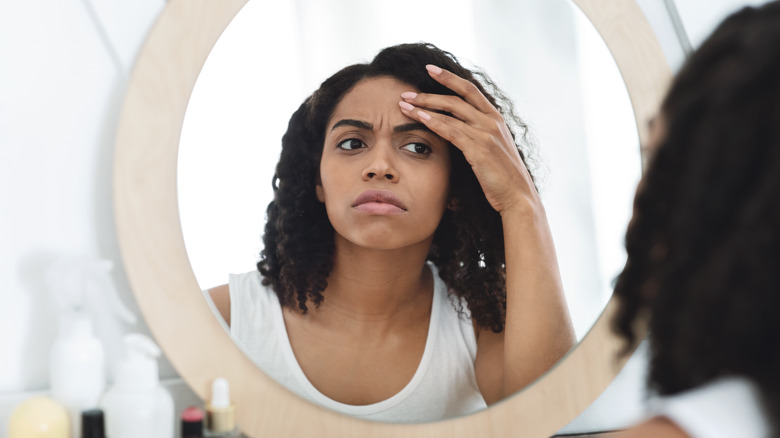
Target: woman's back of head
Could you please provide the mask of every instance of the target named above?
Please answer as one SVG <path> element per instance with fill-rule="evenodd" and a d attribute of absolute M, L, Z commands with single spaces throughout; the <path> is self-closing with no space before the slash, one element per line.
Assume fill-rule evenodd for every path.
<path fill-rule="evenodd" d="M 776 314 L 780 306 L 780 1 L 757 8 L 746 8 L 728 17 L 687 61 L 675 79 L 662 106 L 660 114 L 664 132 L 636 196 L 634 217 L 626 236 L 628 261 L 616 284 L 615 292 L 621 304 L 614 326 L 629 341 L 635 340 L 634 323 L 641 314 L 648 311 L 651 349 L 650 388 L 661 394 L 674 394 L 702 385 L 725 375 L 747 376 L 760 385 L 775 416 L 780 416 L 780 317 Z"/>

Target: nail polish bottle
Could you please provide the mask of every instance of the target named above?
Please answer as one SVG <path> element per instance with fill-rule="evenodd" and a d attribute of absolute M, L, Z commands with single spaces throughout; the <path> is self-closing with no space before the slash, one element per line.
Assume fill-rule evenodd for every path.
<path fill-rule="evenodd" d="M 204 415 L 203 410 L 195 406 L 189 406 L 181 413 L 181 438 L 203 438 L 203 425 Z"/>

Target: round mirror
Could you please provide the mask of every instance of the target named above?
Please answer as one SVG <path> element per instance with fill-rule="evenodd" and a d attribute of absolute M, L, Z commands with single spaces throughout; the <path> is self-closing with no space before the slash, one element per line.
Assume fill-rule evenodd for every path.
<path fill-rule="evenodd" d="M 219 374 L 234 382 L 241 423 L 249 432 L 324 436 L 351 428 L 354 434 L 429 436 L 466 436 L 490 430 L 499 435 L 518 432 L 513 420 L 520 419 L 528 436 L 549 435 L 570 420 L 604 388 L 623 363 L 611 358 L 616 346 L 606 327 L 610 306 L 575 350 L 557 367 L 518 396 L 478 414 L 441 423 L 406 426 L 401 429 L 345 418 L 302 402 L 270 381 L 230 342 L 197 291 L 223 282 L 228 272 L 252 269 L 257 255 L 266 201 L 256 202 L 261 213 L 233 240 L 256 245 L 246 251 L 217 249 L 205 238 L 235 228 L 232 222 L 196 223 L 203 209 L 225 212 L 224 203 L 239 185 L 270 186 L 270 173 L 235 171 L 261 181 L 237 179 L 216 184 L 212 172 L 221 162 L 233 166 L 252 160 L 275 164 L 277 151 L 268 158 L 246 156 L 267 140 L 245 132 L 247 128 L 271 136 L 271 144 L 277 144 L 290 112 L 327 75 L 346 64 L 369 59 L 379 48 L 402 41 L 426 39 L 484 68 L 517 101 L 520 115 L 531 125 L 546 170 L 541 184 L 556 242 L 570 308 L 590 308 L 576 323 L 580 337 L 587 331 L 608 297 L 609 281 L 621 264 L 620 238 L 628 212 L 627 200 L 639 173 L 638 146 L 621 81 L 591 28 L 566 3 L 538 2 L 535 13 L 561 13 L 570 26 L 550 35 L 549 47 L 563 49 L 560 56 L 549 56 L 542 44 L 502 46 L 495 41 L 537 41 L 528 32 L 541 25 L 534 15 L 517 7 L 481 5 L 474 16 L 472 33 L 459 42 L 435 33 L 365 41 L 339 56 L 319 48 L 330 40 L 293 41 L 300 49 L 292 59 L 275 58 L 263 44 L 263 33 L 241 38 L 241 22 L 255 20 L 250 11 L 266 8 L 264 16 L 308 26 L 325 16 L 312 9 L 291 16 L 292 4 L 251 3 L 220 40 L 212 56 L 207 53 L 244 1 L 238 0 L 214 4 L 171 1 L 166 8 L 140 56 L 131 82 L 118 135 L 116 179 L 117 226 L 127 271 L 149 326 L 180 373 L 200 396 L 207 394 L 208 382 Z M 639 122 L 640 135 L 668 74 L 661 52 L 637 6 L 630 1 L 596 5 L 580 0 L 580 4 L 607 41 L 625 78 Z M 229 102 L 212 100 L 203 107 L 202 90 L 219 60 L 242 59 L 263 61 L 261 70 L 232 63 L 227 80 L 250 79 L 236 89 L 251 95 Z M 185 164 L 200 148 L 192 143 L 192 125 L 198 112 L 210 113 L 207 124 L 214 124 L 215 114 L 228 114 L 232 122 L 207 142 L 205 154 L 220 151 L 205 164 Z M 599 187 L 618 184 L 630 193 L 615 207 L 618 214 L 607 214 Z M 278 107 L 258 76 L 276 82 L 289 79 L 289 96 L 280 96 Z M 274 109 L 271 115 L 250 111 L 225 111 L 235 105 L 261 102 Z M 239 262 L 205 275 L 215 264 L 214 254 L 238 254 Z M 590 105 L 607 96 L 620 110 L 612 119 Z M 231 39 L 249 39 L 251 49 L 229 49 Z M 563 94 L 535 89 L 546 81 L 563 89 Z M 606 144 L 612 135 L 621 136 L 614 151 L 593 146 Z M 282 421 L 294 414 L 312 419 L 305 424 Z M 213 191 L 214 196 L 203 204 L 189 202 L 192 192 L 205 199 Z M 187 102 L 203 63 L 207 63 L 188 107 Z M 178 160 L 179 135 L 186 110 L 187 116 Z M 624 179 L 600 178 L 627 169 Z M 235 156 L 230 149 L 243 144 L 251 147 Z M 220 53 L 232 50 L 244 55 L 233 59 Z M 211 180 L 207 188 L 197 186 L 197 180 Z M 217 79 L 217 91 L 230 93 Z M 295 69 L 304 62 L 317 68 Z M 251 96 L 252 87 L 262 90 L 260 95 Z M 611 228 L 621 231 L 605 238 Z M 198 252 L 212 256 L 199 260 Z M 575 220 L 567 224 L 565 219 L 572 214 Z M 501 33 L 485 32 L 493 26 Z M 177 165 L 180 190 L 176 190 Z M 550 207 L 558 201 L 562 210 Z M 180 233 L 185 229 L 186 247 Z"/>
<path fill-rule="evenodd" d="M 595 28 L 575 5 L 565 0 L 534 0 L 512 5 L 484 2 L 427 1 L 424 8 L 412 8 L 411 0 L 387 8 L 343 1 L 249 2 L 225 30 L 204 64 L 188 104 L 179 147 L 178 188 L 182 229 L 189 258 L 202 290 L 226 283 L 228 274 L 254 270 L 261 249 L 266 207 L 272 198 L 271 181 L 289 116 L 324 79 L 345 65 L 369 61 L 381 48 L 404 42 L 428 41 L 485 70 L 505 90 L 530 128 L 539 163 L 535 170 L 554 236 L 566 295 L 577 338 L 581 339 L 598 317 L 611 294 L 611 282 L 624 263 L 622 239 L 630 214 L 634 189 L 641 173 L 639 140 L 628 94 L 615 62 Z M 415 21 L 402 19 L 408 10 L 415 10 Z M 447 7 L 446 19 L 438 12 Z M 347 26 L 335 26 L 331 23 L 351 23 Z"/>
<path fill-rule="evenodd" d="M 205 62 L 188 104 L 179 145 L 178 192 L 183 234 L 188 255 L 200 287 L 204 290 L 227 283 L 228 274 L 256 270 L 267 206 L 272 198 L 271 181 L 289 116 L 322 81 L 345 65 L 369 61 L 380 48 L 404 42 L 428 41 L 487 71 L 517 106 L 519 114 L 530 126 L 540 165 L 535 169 L 556 244 L 565 292 L 577 338 L 581 339 L 599 316 L 611 293 L 610 282 L 624 264 L 622 241 L 630 213 L 634 189 L 641 173 L 639 140 L 628 94 L 615 62 L 595 28 L 575 5 L 564 0 L 534 0 L 512 5 L 483 2 L 441 0 L 426 2 L 424 8 L 414 8 L 411 0 L 396 2 L 392 8 L 349 1 L 248 2 L 222 34 Z M 415 9 L 415 21 L 404 20 L 404 13 Z M 258 353 L 235 341 L 257 361 Z M 305 379 L 303 388 L 314 390 Z M 315 391 L 312 397 L 328 399 Z"/>

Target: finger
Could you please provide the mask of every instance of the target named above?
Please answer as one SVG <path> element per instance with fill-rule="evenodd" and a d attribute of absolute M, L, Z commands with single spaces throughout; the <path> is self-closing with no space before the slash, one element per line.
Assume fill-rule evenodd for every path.
<path fill-rule="evenodd" d="M 465 153 L 475 144 L 474 139 L 478 133 L 476 129 L 470 126 L 466 123 L 453 117 L 442 114 L 425 111 L 415 107 L 404 101 L 398 103 L 403 113 L 409 117 L 419 121 L 425 125 L 435 133 L 460 149 Z"/>
<path fill-rule="evenodd" d="M 427 64 L 426 68 L 432 78 L 446 87 L 455 92 L 480 111 L 486 114 L 489 114 L 497 111 L 496 109 L 480 91 L 475 84 L 450 72 L 432 64 Z"/>
<path fill-rule="evenodd" d="M 487 116 L 472 105 L 461 98 L 457 96 L 422 93 L 406 92 L 400 94 L 404 101 L 418 107 L 440 112 L 446 112 L 467 123 L 472 123 L 482 125 L 489 120 L 485 120 Z"/>

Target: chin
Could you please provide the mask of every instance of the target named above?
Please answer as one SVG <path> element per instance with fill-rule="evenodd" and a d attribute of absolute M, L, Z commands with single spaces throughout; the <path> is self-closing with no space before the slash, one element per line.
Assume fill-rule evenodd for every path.
<path fill-rule="evenodd" d="M 398 237 L 391 234 L 379 233 L 361 236 L 361 238 L 349 239 L 352 244 L 366 249 L 377 250 L 393 250 L 402 248 L 409 245 L 407 243 L 398 241 L 393 237 Z"/>
<path fill-rule="evenodd" d="M 410 247 L 432 239 L 432 237 L 428 239 L 422 238 L 418 239 L 408 235 L 408 232 L 401 231 L 396 229 L 393 230 L 385 228 L 381 229 L 371 227 L 358 232 L 352 231 L 348 233 L 337 233 L 340 237 L 351 245 L 370 250 L 387 251 L 397 250 Z"/>

